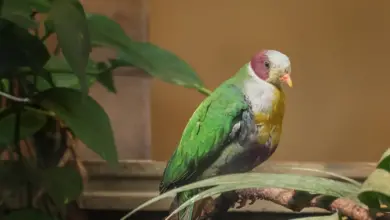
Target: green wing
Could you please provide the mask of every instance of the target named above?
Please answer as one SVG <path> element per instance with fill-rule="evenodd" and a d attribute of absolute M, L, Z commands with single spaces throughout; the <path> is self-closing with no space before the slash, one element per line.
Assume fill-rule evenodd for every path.
<path fill-rule="evenodd" d="M 179 145 L 171 158 L 168 162 L 167 166 L 164 172 L 163 179 L 160 185 L 160 191 L 161 193 L 181 185 L 191 182 L 216 160 L 224 146 L 231 141 L 229 137 L 233 127 L 241 118 L 242 112 L 248 108 L 248 104 L 245 100 L 244 94 L 239 88 L 232 84 L 223 84 L 201 103 L 192 116 L 183 132 Z"/>

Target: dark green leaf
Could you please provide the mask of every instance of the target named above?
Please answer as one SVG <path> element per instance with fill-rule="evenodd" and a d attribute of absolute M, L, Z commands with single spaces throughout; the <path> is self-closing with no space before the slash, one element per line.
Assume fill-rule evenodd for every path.
<path fill-rule="evenodd" d="M 377 169 L 372 172 L 364 182 L 359 194 L 358 197 L 364 204 L 371 208 L 376 208 L 380 209 L 382 204 L 390 208 L 390 174 L 389 170 L 390 164 L 389 165 L 390 159 L 390 149 L 388 149 L 383 155 L 377 166 Z"/>
<path fill-rule="evenodd" d="M 39 73 L 41 72 L 42 68 L 50 57 L 50 55 L 45 46 L 38 38 L 30 34 L 27 30 L 17 26 L 11 22 L 7 21 L 1 18 L 0 21 L 3 25 L 0 31 L 0 77 L 10 77 L 18 68 L 23 67 L 30 67 L 34 72 Z"/>
<path fill-rule="evenodd" d="M 42 127 L 43 127 L 46 121 L 46 116 L 34 112 L 29 110 L 26 110 L 21 113 L 20 138 L 21 140 L 31 136 L 36 132 Z M 16 120 L 16 113 L 10 110 L 11 111 L 4 112 L 0 120 L 0 143 L 7 144 L 13 143 L 15 138 L 14 132 L 14 128 Z"/>
<path fill-rule="evenodd" d="M 54 33 L 55 32 L 54 27 L 53 21 L 48 19 L 47 18 L 44 22 L 44 26 L 45 36 L 47 37 Z"/>
<path fill-rule="evenodd" d="M 52 7 L 48 19 L 53 21 L 53 25 L 63 54 L 70 66 L 77 75 L 80 81 L 81 89 L 85 97 L 88 93 L 88 88 L 87 77 L 85 73 L 89 58 L 89 55 L 91 51 L 90 37 L 87 23 L 82 5 L 76 0 L 53 0 Z"/>
<path fill-rule="evenodd" d="M 115 60 L 115 63 L 121 66 L 133 66 L 141 69 L 155 77 L 156 77 L 166 82 L 199 89 L 203 89 L 204 85 L 190 65 L 169 51 L 162 49 L 150 43 L 138 42 L 133 41 L 128 37 L 119 24 L 107 17 L 100 15 L 92 14 L 88 14 L 87 18 L 91 37 L 91 41 L 94 45 L 107 46 L 111 47 L 117 50 L 120 55 L 119 59 Z"/>
<path fill-rule="evenodd" d="M 40 103 L 43 107 L 56 113 L 56 114 L 74 133 L 80 140 L 84 142 L 87 146 L 98 154 L 104 159 L 111 163 L 117 163 L 118 157 L 114 140 L 113 133 L 109 118 L 104 110 L 94 99 L 89 96 L 83 101 L 82 94 L 77 90 L 66 88 L 51 88 L 40 93 L 33 99 Z"/>
<path fill-rule="evenodd" d="M 114 81 L 113 76 L 112 69 L 109 67 L 104 63 L 98 63 L 97 66 L 98 68 L 101 72 L 97 77 L 98 82 L 102 85 L 110 92 L 115 93 L 117 92 Z"/>
<path fill-rule="evenodd" d="M 80 84 L 76 76 L 71 68 L 68 64 L 63 58 L 52 56 L 50 60 L 46 63 L 45 68 L 47 70 L 51 73 L 54 83 L 58 87 L 62 87 L 80 89 Z M 116 91 L 115 85 L 113 83 L 113 79 L 112 72 L 110 67 L 103 63 L 96 63 L 90 59 L 86 69 L 88 85 L 90 87 L 97 80 L 108 90 L 115 93 Z M 47 89 L 52 87 L 44 79 L 40 78 L 38 81 L 37 86 L 40 91 Z"/>
<path fill-rule="evenodd" d="M 50 4 L 49 0 L 3 0 L 3 5 L 1 9 L 1 17 L 11 21 L 24 28 L 33 28 L 38 26 L 38 23 L 31 18 L 31 15 L 34 9 L 39 12 L 46 12 L 50 9 Z"/>
<path fill-rule="evenodd" d="M 20 210 L 11 212 L 11 214 L 7 215 L 4 220 L 53 220 L 53 219 L 41 211 L 37 209 L 23 209 L 25 210 Z"/>
<path fill-rule="evenodd" d="M 385 153 L 382 156 L 379 163 L 378 162 L 377 168 L 385 170 L 388 172 L 390 172 L 390 148 L 388 149 L 387 149 Z"/>
<path fill-rule="evenodd" d="M 66 167 L 58 167 L 50 168 L 44 171 L 43 176 L 43 185 L 45 189 L 55 202 L 60 205 L 73 201 L 78 198 L 81 194 L 83 189 L 83 184 L 82 179 L 79 173 L 73 168 L 68 166 Z"/>
<path fill-rule="evenodd" d="M 1 17 L 14 23 L 23 28 L 27 29 L 34 28 L 38 27 L 38 23 L 31 19 L 29 17 L 19 13 L 15 12 L 11 13 L 4 13 Z"/>
<path fill-rule="evenodd" d="M 112 47 L 118 50 L 121 50 L 127 47 L 132 41 L 123 30 L 119 24 L 113 20 L 103 15 L 91 13 L 92 14 L 87 14 L 87 18 L 90 34 L 92 44 L 96 45 Z"/>
<path fill-rule="evenodd" d="M 359 188 L 353 184 L 336 181 L 329 179 L 318 177 L 289 174 L 254 173 L 243 173 L 241 174 L 235 174 L 219 176 L 196 182 L 180 187 L 176 188 L 147 201 L 134 209 L 121 220 L 123 220 L 138 211 L 149 205 L 162 199 L 176 195 L 176 193 L 194 189 L 212 186 L 216 186 L 202 192 L 196 195 L 183 204 L 173 212 L 171 214 L 181 210 L 195 202 L 210 196 L 233 190 L 249 188 L 258 188 L 271 187 L 291 189 L 308 192 L 310 193 L 338 197 L 350 197 L 358 192 Z"/>
<path fill-rule="evenodd" d="M 2 11 L 10 12 L 15 11 L 23 12 L 23 14 L 28 15 L 32 15 L 30 14 L 34 11 L 45 13 L 49 11 L 51 5 L 50 0 L 3 0 L 3 6 Z"/>
<path fill-rule="evenodd" d="M 153 76 L 162 80 L 166 82 L 197 89 L 204 88 L 204 85 L 190 65 L 185 62 L 172 53 L 150 43 L 146 42 L 134 42 L 127 46 L 129 47 L 125 50 L 122 50 L 119 57 L 122 61 L 128 63 L 129 66 L 133 66 L 141 69 Z"/>
<path fill-rule="evenodd" d="M 31 8 L 32 8 L 36 11 L 42 13 L 46 13 L 50 11 L 51 4 L 50 0 L 27 0 L 28 4 L 30 4 Z M 26 0 L 17 0 L 23 3 L 24 2 L 26 2 Z M 12 1 L 14 0 L 10 0 Z"/>

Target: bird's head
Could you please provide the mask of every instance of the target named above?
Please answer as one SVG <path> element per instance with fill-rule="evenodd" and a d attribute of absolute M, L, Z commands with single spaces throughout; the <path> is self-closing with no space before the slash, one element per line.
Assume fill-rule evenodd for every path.
<path fill-rule="evenodd" d="M 250 66 L 252 69 L 255 76 L 260 79 L 279 87 L 282 83 L 286 83 L 290 87 L 292 87 L 292 83 L 290 75 L 291 75 L 291 66 L 289 58 L 284 54 L 278 51 L 274 50 L 262 50 L 253 56 L 250 62 Z"/>

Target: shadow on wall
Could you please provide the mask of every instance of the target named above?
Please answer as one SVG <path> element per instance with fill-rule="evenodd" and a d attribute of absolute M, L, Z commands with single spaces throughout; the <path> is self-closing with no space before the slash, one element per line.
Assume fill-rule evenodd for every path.
<path fill-rule="evenodd" d="M 390 92 L 390 71 L 388 66 L 390 58 L 390 1 L 382 0 L 374 1 L 358 0 L 296 1 L 274 0 L 248 0 L 244 2 L 232 0 L 207 1 L 151 0 L 151 41 L 179 55 L 194 67 L 208 86 L 212 89 L 231 76 L 257 51 L 264 48 L 280 50 L 291 57 L 294 88 L 286 88 L 287 98 L 287 107 L 281 144 L 272 159 L 288 161 L 292 160 L 319 161 L 375 161 L 390 144 L 390 103 L 386 97 Z M 152 95 L 152 127 L 153 159 L 167 160 L 175 148 L 187 121 L 204 96 L 195 91 L 154 81 Z"/>

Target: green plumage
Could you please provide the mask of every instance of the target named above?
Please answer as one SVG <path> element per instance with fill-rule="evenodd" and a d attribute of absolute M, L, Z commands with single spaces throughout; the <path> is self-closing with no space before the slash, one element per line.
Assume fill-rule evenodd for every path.
<path fill-rule="evenodd" d="M 184 131 L 178 147 L 169 161 L 164 173 L 163 179 L 160 186 L 160 192 L 162 193 L 177 186 L 189 183 L 197 179 L 210 164 L 217 159 L 223 149 L 228 143 L 232 141 L 229 137 L 232 130 L 233 125 L 241 119 L 241 113 L 248 108 L 248 104 L 245 100 L 244 95 L 238 87 L 228 81 L 218 88 L 208 97 L 201 103 L 192 116 L 187 125 Z"/>
<path fill-rule="evenodd" d="M 218 88 L 199 105 L 187 124 L 177 148 L 168 162 L 160 186 L 160 194 L 174 188 L 214 176 L 232 173 L 248 172 L 269 158 L 277 148 L 282 130 L 282 123 L 284 112 L 284 94 L 281 89 L 279 79 L 290 72 L 289 60 L 283 55 L 273 50 L 268 53 L 274 61 L 268 70 L 262 58 L 253 62 L 260 62 L 260 73 L 255 73 L 252 67 L 248 64 L 244 65 L 235 76 L 221 84 Z M 177 194 L 171 208 L 181 204 L 196 194 L 200 190 L 191 190 Z M 269 74 L 268 82 L 258 77 L 263 74 Z M 179 219 L 183 216 L 184 212 L 180 212 Z M 270 73 L 262 73 L 263 69 Z"/>

